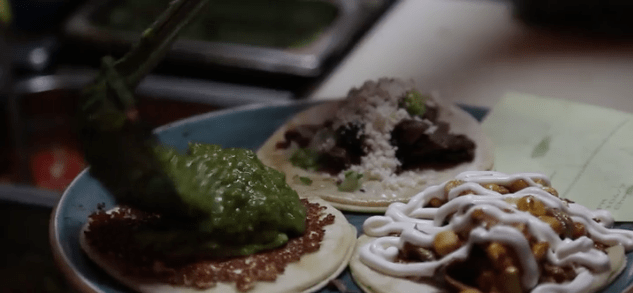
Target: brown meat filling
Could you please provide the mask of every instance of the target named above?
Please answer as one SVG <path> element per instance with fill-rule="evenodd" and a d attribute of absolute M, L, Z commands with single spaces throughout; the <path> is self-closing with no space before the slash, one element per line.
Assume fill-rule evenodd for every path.
<path fill-rule="evenodd" d="M 450 129 L 448 124 L 444 122 L 437 122 L 437 128 L 430 134 L 425 133 L 429 127 L 426 123 L 418 120 L 404 120 L 397 124 L 392 132 L 392 145 L 397 146 L 396 156 L 401 163 L 400 171 L 427 169 L 432 169 L 439 170 L 452 167 L 458 164 L 474 160 L 475 146 L 474 142 L 464 135 L 458 135 L 450 134 Z"/>
<path fill-rule="evenodd" d="M 199 259 L 194 261 L 176 262 L 156 253 L 139 248 L 134 240 L 135 231 L 159 219 L 158 215 L 147 213 L 127 207 L 122 207 L 119 211 L 109 215 L 102 211 L 97 212 L 90 216 L 91 222 L 88 230 L 85 234 L 88 244 L 102 256 L 112 262 L 123 275 L 132 276 L 140 280 L 203 289 L 213 287 L 217 282 L 230 283 L 234 282 L 238 290 L 243 292 L 253 288 L 258 281 L 274 281 L 278 275 L 283 273 L 286 266 L 290 263 L 299 261 L 300 257 L 304 254 L 317 251 L 324 236 L 324 227 L 334 222 L 334 215 L 328 214 L 322 218 L 324 207 L 314 203 L 310 203 L 305 199 L 301 201 L 307 207 L 306 230 L 302 236 L 291 239 L 282 247 L 247 256 L 227 259 Z"/>
<path fill-rule="evenodd" d="M 367 152 L 363 142 L 365 138 L 362 132 L 362 127 L 358 124 L 350 124 L 333 129 L 331 121 L 327 121 L 323 124 L 319 125 L 301 125 L 293 129 L 287 131 L 284 135 L 284 141 L 277 143 L 276 147 L 280 149 L 288 149 L 294 141 L 301 148 L 307 148 L 314 149 L 318 154 L 318 171 L 335 175 L 351 166 L 360 164 L 362 158 Z M 328 143 L 328 140 L 334 140 L 332 144 Z"/>
<path fill-rule="evenodd" d="M 426 133 L 430 126 L 419 120 L 409 119 L 401 121 L 392 131 L 390 144 L 397 148 L 396 155 L 401 165 L 398 171 L 431 169 L 440 170 L 474 160 L 475 143 L 466 136 L 451 134 L 449 124 L 438 120 L 438 108 L 428 106 L 422 118 L 432 122 L 437 128 L 433 133 Z M 279 149 L 288 149 L 294 141 L 300 148 L 317 148 L 319 167 L 318 171 L 325 172 L 335 175 L 351 166 L 360 164 L 361 158 L 370 151 L 364 143 L 365 137 L 361 123 L 352 123 L 333 129 L 331 121 L 327 121 L 321 125 L 301 125 L 293 129 L 288 130 L 284 135 L 284 141 L 278 142 L 276 146 Z M 335 141 L 332 145 L 323 144 L 316 140 L 324 140 L 324 136 Z"/>

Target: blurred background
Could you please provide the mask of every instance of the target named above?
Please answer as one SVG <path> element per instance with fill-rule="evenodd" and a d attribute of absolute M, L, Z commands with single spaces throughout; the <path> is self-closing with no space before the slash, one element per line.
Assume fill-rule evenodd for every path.
<path fill-rule="evenodd" d="M 141 34 L 169 4 L 170 0 L 0 0 L 0 152 L 0 226 L 4 236 L 0 246 L 7 260 L 0 267 L 3 284 L 0 292 L 68 292 L 72 291 L 53 263 L 48 242 L 48 223 L 51 211 L 64 189 L 85 166 L 75 131 L 75 116 L 79 90 L 95 76 L 103 55 L 122 56 Z M 250 104 L 284 102 L 306 97 L 355 45 L 358 41 L 394 4 L 394 0 L 319 1 L 284 0 L 269 1 L 255 0 L 212 1 L 196 20 L 188 26 L 163 62 L 137 89 L 141 117 L 154 127 L 197 114 Z"/>
<path fill-rule="evenodd" d="M 306 99 L 331 99 L 343 97 L 351 87 L 360 86 L 365 80 L 388 76 L 411 79 L 423 90 L 439 90 L 443 96 L 458 103 L 489 109 L 508 91 L 517 91 L 583 102 L 633 112 L 633 89 L 630 85 L 633 75 L 633 3 L 624 0 L 277 0 L 213 1 L 200 17 L 189 26 L 157 69 L 141 83 L 137 90 L 140 115 L 154 127 L 192 115 L 256 103 L 273 103 Z M 53 265 L 47 238 L 48 219 L 52 208 L 64 189 L 85 166 L 75 134 L 74 123 L 78 92 L 97 72 L 100 58 L 105 55 L 120 57 L 168 4 L 169 0 L 0 0 L 0 209 L 4 241 L 0 242 L 0 249 L 9 255 L 0 272 L 6 282 L 0 292 L 69 292 L 69 288 Z"/>
<path fill-rule="evenodd" d="M 214 110 L 254 103 L 265 103 L 291 100 L 306 96 L 357 41 L 394 2 L 389 0 L 351 1 L 239 0 L 235 1 L 212 1 L 199 18 L 188 26 L 163 63 L 138 89 L 140 112 L 155 127 L 181 118 Z M 4 20 L 2 56 L 4 69 L 2 100 L 3 119 L 0 181 L 30 184 L 48 190 L 61 191 L 84 166 L 73 131 L 73 117 L 77 101 L 77 91 L 95 75 L 103 55 L 121 56 L 168 5 L 168 0 L 115 0 L 111 1 L 69 0 L 2 0 Z"/>

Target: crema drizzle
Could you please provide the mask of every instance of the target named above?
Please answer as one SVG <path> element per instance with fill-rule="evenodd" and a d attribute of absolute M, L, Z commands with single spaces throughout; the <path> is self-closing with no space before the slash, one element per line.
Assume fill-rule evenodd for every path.
<path fill-rule="evenodd" d="M 540 184 L 534 182 L 540 180 L 550 186 L 550 180 L 544 175 L 536 173 L 522 173 L 510 175 L 489 171 L 470 171 L 459 174 L 456 179 L 465 182 L 453 188 L 446 195 L 444 190 L 446 183 L 431 187 L 416 195 L 407 203 L 394 203 L 389 206 L 384 216 L 374 216 L 367 219 L 363 226 L 364 234 L 378 238 L 360 248 L 360 259 L 366 265 L 385 274 L 397 277 L 431 277 L 441 267 L 457 260 L 465 260 L 468 256 L 472 246 L 479 243 L 499 242 L 511 247 L 520 256 L 519 263 L 522 273 L 521 282 L 524 289 L 529 289 L 533 292 L 585 292 L 592 284 L 595 273 L 607 272 L 611 269 L 609 256 L 594 247 L 594 240 L 610 246 L 621 244 L 627 251 L 633 249 L 633 231 L 607 228 L 614 224 L 614 219 L 608 211 L 601 210 L 593 211 L 578 204 L 565 202 L 542 189 Z M 471 215 L 476 208 L 500 221 L 489 229 L 478 227 L 472 229 L 467 240 L 460 248 L 437 260 L 422 262 L 412 262 L 408 263 L 396 262 L 400 250 L 406 242 L 422 247 L 431 248 L 436 234 L 444 230 L 462 231 L 471 225 Z M 547 224 L 528 212 L 520 211 L 512 202 L 528 195 L 532 195 L 548 207 L 557 209 L 569 215 L 574 222 L 582 223 L 591 237 L 583 236 L 576 239 L 563 239 Z M 520 231 L 510 225 L 520 223 L 525 224 L 530 234 L 539 241 L 545 241 L 550 244 L 546 257 L 549 263 L 559 266 L 572 265 L 576 269 L 577 277 L 570 282 L 561 284 L 552 283 L 538 284 L 539 276 L 538 264 L 532 253 L 530 243 Z M 520 179 L 524 180 L 529 186 L 514 193 L 501 194 L 495 191 L 485 188 L 480 184 L 495 184 L 507 186 Z M 433 197 L 446 201 L 440 208 L 424 207 Z M 470 190 L 476 194 L 458 196 L 464 192 Z"/>

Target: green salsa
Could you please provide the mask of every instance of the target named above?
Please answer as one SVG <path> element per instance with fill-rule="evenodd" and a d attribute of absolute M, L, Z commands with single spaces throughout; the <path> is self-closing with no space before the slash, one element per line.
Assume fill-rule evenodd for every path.
<path fill-rule="evenodd" d="M 173 180 L 178 195 L 183 203 L 184 210 L 174 212 L 196 220 L 180 222 L 176 225 L 140 232 L 138 238 L 142 244 L 177 255 L 202 254 L 214 256 L 225 256 L 244 255 L 283 245 L 291 236 L 302 234 L 305 228 L 305 208 L 299 199 L 298 194 L 287 185 L 284 174 L 263 164 L 251 150 L 235 148 L 224 149 L 217 145 L 197 144 L 190 144 L 188 154 L 182 154 L 173 149 L 161 146 L 156 148 L 156 154 L 168 176 Z"/>

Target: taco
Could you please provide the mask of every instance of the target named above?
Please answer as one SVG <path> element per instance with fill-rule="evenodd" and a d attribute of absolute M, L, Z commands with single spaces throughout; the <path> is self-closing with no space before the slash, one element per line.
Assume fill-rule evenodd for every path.
<path fill-rule="evenodd" d="M 365 292 L 496 292 L 501 293 L 594 292 L 610 283 L 622 272 L 626 265 L 625 251 L 633 250 L 633 231 L 607 228 L 615 222 L 609 212 L 602 210 L 592 211 L 569 200 L 560 198 L 546 176 L 534 173 L 507 174 L 480 171 L 462 173 L 453 180 L 429 188 L 412 198 L 407 204 L 395 203 L 390 206 L 384 216 L 375 216 L 367 219 L 363 226 L 364 234 L 358 239 L 356 251 L 349 265 L 354 279 Z"/>
<path fill-rule="evenodd" d="M 466 170 L 490 170 L 493 163 L 493 149 L 491 141 L 484 133 L 479 124 L 471 115 L 454 105 L 445 103 L 434 95 L 424 95 L 417 91 L 412 82 L 390 79 L 381 79 L 376 82 L 368 81 L 360 89 L 352 89 L 345 100 L 326 102 L 297 114 L 274 133 L 258 150 L 258 157 L 266 164 L 285 173 L 287 182 L 302 196 L 319 196 L 339 209 L 364 212 L 384 211 L 391 202 L 405 202 L 418 191 L 427 186 L 440 183 Z"/>
<path fill-rule="evenodd" d="M 284 246 L 243 256 L 222 258 L 188 258 L 180 260 L 170 258 L 149 252 L 134 245 L 135 230 L 140 226 L 150 225 L 157 215 L 145 213 L 131 207 L 118 207 L 111 210 L 98 212 L 92 215 L 89 222 L 83 227 L 80 237 L 80 244 L 87 256 L 110 275 L 126 286 L 138 292 L 314 292 L 325 286 L 330 280 L 334 279 L 346 268 L 354 247 L 356 230 L 340 212 L 318 198 L 303 201 L 307 208 L 306 232 L 300 236 L 292 238 Z"/>
<path fill-rule="evenodd" d="M 356 239 L 356 229 L 347 222 L 343 214 L 318 198 L 302 199 L 285 183 L 283 173 L 262 164 L 251 150 L 192 143 L 186 154 L 165 146 L 156 146 L 155 153 L 165 173 L 175 184 L 176 194 L 171 195 L 171 205 L 151 209 L 166 200 L 162 196 L 146 194 L 132 202 L 119 201 L 121 206 L 109 211 L 99 211 L 90 216 L 80 235 L 80 243 L 89 258 L 122 283 L 139 292 L 184 292 L 195 289 L 210 292 L 310 292 L 323 286 L 346 267 Z"/>
<path fill-rule="evenodd" d="M 208 0 L 174 0 L 153 24 L 145 30 L 137 44 L 119 60 L 107 56 L 102 59 L 101 70 L 93 82 L 83 89 L 78 118 L 78 127 L 90 173 L 114 198 L 119 207 L 109 211 L 99 211 L 92 215 L 80 234 L 80 243 L 87 256 L 112 276 L 131 288 L 143 292 L 181 292 L 205 290 L 209 292 L 309 292 L 321 287 L 345 268 L 356 240 L 356 232 L 341 213 L 324 202 L 300 197 L 286 182 L 283 174 L 261 163 L 253 151 L 239 148 L 224 149 L 217 145 L 190 143 L 188 151 L 183 153 L 159 143 L 139 115 L 133 93 L 136 86 L 160 61 L 180 31 L 204 6 Z"/>

